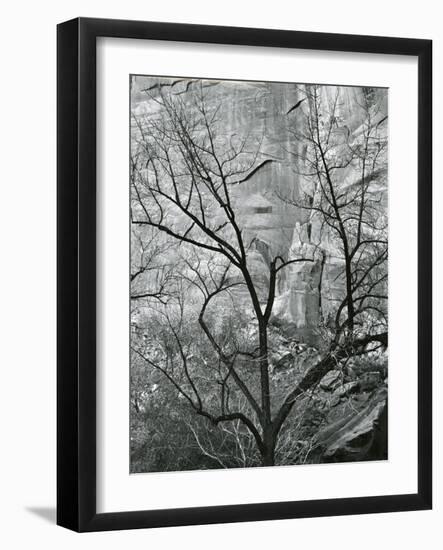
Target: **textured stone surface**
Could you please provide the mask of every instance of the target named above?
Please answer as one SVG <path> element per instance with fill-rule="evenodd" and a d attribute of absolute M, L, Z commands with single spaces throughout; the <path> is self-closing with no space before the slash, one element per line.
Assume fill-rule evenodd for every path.
<path fill-rule="evenodd" d="M 309 257 L 314 261 L 294 264 L 282 271 L 277 282 L 277 294 L 273 311 L 273 322 L 280 327 L 293 332 L 300 341 L 315 343 L 317 336 L 316 331 L 321 320 L 327 322 L 332 318 L 337 298 L 343 295 L 343 281 L 340 275 L 343 270 L 341 253 L 325 231 L 321 231 L 321 221 L 315 212 L 298 208 L 281 200 L 282 196 L 296 200 L 303 194 L 315 196 L 315 189 L 298 174 L 303 167 L 303 146 L 290 130 L 294 127 L 300 129 L 301 120 L 295 107 L 303 97 L 303 85 L 255 82 L 204 81 L 149 77 L 132 80 L 134 113 L 154 112 L 159 106 L 142 91 L 146 89 L 155 97 L 162 90 L 168 90 L 186 101 L 201 90 L 209 107 L 218 109 L 217 142 L 221 149 L 229 147 L 229 140 L 246 136 L 260 151 L 253 166 L 240 183 L 231 186 L 232 202 L 248 251 L 248 262 L 259 291 L 259 298 L 264 301 L 267 295 L 268 269 L 270 259 L 280 254 L 285 259 Z M 341 121 L 335 132 L 337 156 L 363 131 L 361 115 L 358 105 L 362 101 L 360 89 L 355 87 L 342 88 L 336 114 Z M 354 185 L 356 176 L 352 168 L 348 167 L 339 170 L 340 180 L 345 185 Z M 337 90 L 334 86 L 323 86 L 320 91 L 324 105 L 332 104 Z M 388 110 L 385 103 L 377 116 L 381 120 Z M 387 93 L 381 96 L 387 103 Z M 242 290 L 236 290 L 236 294 L 242 296 Z"/>
<path fill-rule="evenodd" d="M 357 414 L 353 411 L 328 425 L 324 430 L 320 431 L 316 438 L 317 456 L 320 462 L 338 462 L 381 459 L 388 458 L 382 453 L 387 453 L 387 391 L 386 387 L 382 387 L 371 396 Z"/>

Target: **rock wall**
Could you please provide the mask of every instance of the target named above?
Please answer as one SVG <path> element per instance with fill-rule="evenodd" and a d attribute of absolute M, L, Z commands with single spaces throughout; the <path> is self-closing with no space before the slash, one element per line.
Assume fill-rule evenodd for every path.
<path fill-rule="evenodd" d="M 269 261 L 278 254 L 289 260 L 302 257 L 312 257 L 314 261 L 294 263 L 283 270 L 279 278 L 273 316 L 273 322 L 294 333 L 299 340 L 315 343 L 317 327 L 333 310 L 337 298 L 344 289 L 339 276 L 343 266 L 339 252 L 327 233 L 321 231 L 321 222 L 315 212 L 299 208 L 280 198 L 283 196 L 296 201 L 303 193 L 314 198 L 316 191 L 300 174 L 303 170 L 303 142 L 294 137 L 294 129 L 303 122 L 295 116 L 303 98 L 303 85 L 278 83 L 214 81 L 137 77 L 132 80 L 132 106 L 135 113 L 151 112 L 156 106 L 143 91 L 147 89 L 154 95 L 164 88 L 181 97 L 191 97 L 195 89 L 203 90 L 209 107 L 218 109 L 217 133 L 220 141 L 228 143 L 232 136 L 247 136 L 261 149 L 254 166 L 238 185 L 232 187 L 232 200 L 248 251 L 249 265 L 263 301 L 267 295 Z M 362 131 L 361 111 L 356 107 L 362 100 L 360 87 L 341 88 L 340 100 L 335 113 L 340 119 L 337 132 L 343 134 L 342 145 L 337 147 L 337 156 L 341 147 L 347 147 L 351 136 L 358 136 Z M 324 85 L 321 90 L 323 104 L 328 108 L 334 101 L 337 87 Z M 354 171 L 348 167 L 342 169 L 340 175 L 343 185 L 353 185 L 356 179 Z M 387 112 L 387 93 L 374 91 L 383 98 L 380 120 Z"/>

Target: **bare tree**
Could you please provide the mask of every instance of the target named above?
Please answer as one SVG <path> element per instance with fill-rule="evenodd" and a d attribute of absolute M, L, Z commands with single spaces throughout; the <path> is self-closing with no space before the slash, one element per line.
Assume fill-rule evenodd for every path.
<path fill-rule="evenodd" d="M 186 400 L 195 413 L 222 427 L 227 423 L 231 434 L 238 433 L 240 423 L 253 437 L 263 465 L 273 465 L 280 432 L 298 397 L 312 392 L 323 376 L 351 354 L 363 352 L 371 342 L 387 341 L 386 333 L 373 332 L 358 334 L 353 331 L 357 318 L 371 305 L 370 298 L 379 290 L 373 276 L 384 256 L 370 267 L 365 267 L 368 255 L 362 252 L 377 242 L 367 242 L 364 216 L 369 204 L 364 191 L 368 184 L 364 168 L 361 189 L 354 197 L 361 197 L 362 212 L 357 219 L 357 234 L 355 244 L 347 243 L 346 268 L 347 293 L 337 313 L 336 337 L 325 355 L 303 373 L 284 396 L 272 386 L 269 335 L 270 322 L 279 276 L 291 263 L 313 261 L 311 257 L 288 259 L 278 255 L 269 260 L 265 293 L 254 277 L 248 258 L 250 245 L 237 218 L 234 197 L 236 188 L 262 163 L 268 161 L 261 153 L 261 137 L 247 132 L 243 136 L 222 134 L 218 119 L 219 109 L 208 102 L 202 82 L 192 85 L 192 91 L 180 95 L 159 88 L 147 91 L 155 108 L 147 114 L 133 114 L 131 173 L 132 195 L 132 224 L 137 232 L 148 226 L 174 243 L 179 274 L 167 274 L 170 298 L 166 306 L 157 296 L 144 296 L 155 301 L 149 338 L 141 344 L 133 344 L 133 354 L 163 374 L 177 391 L 177 397 Z M 342 239 L 349 240 L 347 229 L 351 222 L 343 218 L 342 203 L 350 203 L 351 198 L 336 193 L 327 149 L 323 150 L 320 130 L 310 122 L 309 144 L 317 158 L 315 176 L 330 189 L 324 196 L 328 204 L 331 200 L 331 219 L 324 202 L 310 205 L 328 218 L 325 222 L 338 231 Z M 237 290 L 245 292 L 250 304 L 248 322 L 235 324 L 235 316 L 231 316 L 222 328 L 218 327 L 226 300 L 234 300 Z M 210 352 L 205 356 L 202 338 L 209 344 Z M 356 290 L 371 288 L 364 299 Z M 363 151 L 355 150 L 353 158 L 366 155 Z M 200 449 L 208 448 L 197 438 Z M 347 307 L 347 317 L 341 317 Z"/>
<path fill-rule="evenodd" d="M 360 100 L 356 102 L 356 127 L 351 131 L 341 113 L 344 100 L 342 89 L 336 88 L 333 97 L 325 97 L 324 86 L 310 85 L 300 89 L 304 102 L 290 128 L 295 140 L 303 144 L 302 152 L 294 153 L 296 170 L 307 192 L 300 199 L 283 198 L 309 213 L 308 238 L 319 241 L 329 241 L 342 264 L 343 295 L 336 308 L 335 317 L 332 324 L 334 346 L 345 342 L 357 334 L 366 336 L 372 333 L 384 342 L 385 337 L 377 336 L 377 331 L 387 331 L 387 262 L 388 256 L 386 192 L 387 174 L 387 136 L 386 127 L 387 117 L 375 91 L 370 88 L 361 88 Z M 317 225 L 317 236 L 312 236 L 313 224 Z"/>

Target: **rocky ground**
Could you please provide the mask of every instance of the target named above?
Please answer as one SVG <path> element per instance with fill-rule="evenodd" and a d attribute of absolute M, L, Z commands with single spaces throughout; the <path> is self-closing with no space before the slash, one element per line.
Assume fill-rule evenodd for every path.
<path fill-rule="evenodd" d="M 310 450 L 307 462 L 315 463 L 378 460 L 387 459 L 387 402 L 388 396 L 387 373 L 387 351 L 378 350 L 359 357 L 354 357 L 342 363 L 325 375 L 309 399 L 311 403 L 299 406 L 314 406 L 317 413 L 317 429 L 310 443 Z M 273 384 L 284 391 L 290 387 L 305 371 L 319 359 L 321 352 L 316 348 L 284 338 L 281 334 L 274 334 L 274 340 L 276 347 L 273 354 Z"/>

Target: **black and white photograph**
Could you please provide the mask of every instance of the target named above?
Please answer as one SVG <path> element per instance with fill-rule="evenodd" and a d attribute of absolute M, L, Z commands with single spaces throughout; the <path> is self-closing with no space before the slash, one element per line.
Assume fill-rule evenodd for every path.
<path fill-rule="evenodd" d="M 130 177 L 131 247 L 130 270 L 130 473 L 313 464 L 387 459 L 388 327 L 388 89 L 382 88 L 271 82 L 229 81 L 130 75 Z"/>

